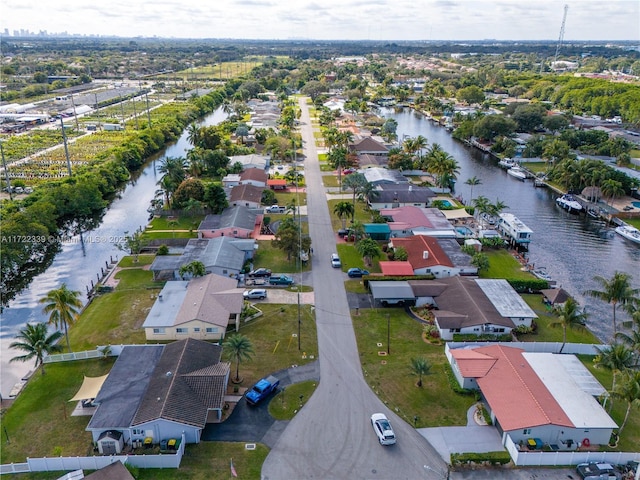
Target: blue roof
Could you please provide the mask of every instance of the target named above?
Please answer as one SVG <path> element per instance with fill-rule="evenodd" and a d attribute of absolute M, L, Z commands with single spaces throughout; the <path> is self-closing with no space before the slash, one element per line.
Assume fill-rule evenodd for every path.
<path fill-rule="evenodd" d="M 365 233 L 390 233 L 391 231 L 390 226 L 386 223 L 375 223 L 371 224 L 364 224 L 364 227 Z"/>

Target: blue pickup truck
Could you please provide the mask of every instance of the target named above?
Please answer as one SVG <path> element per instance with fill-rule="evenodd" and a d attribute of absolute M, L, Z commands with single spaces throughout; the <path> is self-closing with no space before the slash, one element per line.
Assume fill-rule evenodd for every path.
<path fill-rule="evenodd" d="M 262 379 L 255 384 L 251 389 L 246 392 L 245 396 L 248 404 L 255 405 L 262 401 L 277 389 L 279 385 L 279 379 L 273 376 L 269 376 Z"/>

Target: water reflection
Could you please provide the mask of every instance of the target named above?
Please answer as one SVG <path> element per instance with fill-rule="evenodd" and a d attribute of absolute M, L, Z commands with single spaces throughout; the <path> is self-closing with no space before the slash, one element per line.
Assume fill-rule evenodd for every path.
<path fill-rule="evenodd" d="M 469 148 L 454 140 L 444 128 L 436 125 L 420 114 L 409 110 L 382 109 L 380 114 L 396 119 L 398 137 L 423 135 L 430 144 L 438 143 L 460 163 L 460 172 L 456 186 L 456 194 L 468 200 L 471 188 L 463 183 L 475 175 L 482 183 L 473 187 L 473 198 L 483 195 L 493 202 L 499 199 L 508 205 L 507 211 L 512 212 L 534 231 L 528 255 L 529 261 L 539 267 L 544 267 L 551 276 L 583 305 L 587 305 L 589 315 L 588 326 L 602 341 L 607 341 L 612 335 L 611 306 L 583 295 L 584 290 L 601 288 L 593 279 L 596 274 L 609 279 L 617 270 L 633 275 L 633 288 L 640 288 L 640 247 L 622 238 L 603 222 L 583 215 L 572 215 L 556 206 L 554 200 L 557 195 L 550 190 L 534 187 L 530 180 L 524 183 L 513 178 L 497 166 L 496 160 L 476 149 Z"/>

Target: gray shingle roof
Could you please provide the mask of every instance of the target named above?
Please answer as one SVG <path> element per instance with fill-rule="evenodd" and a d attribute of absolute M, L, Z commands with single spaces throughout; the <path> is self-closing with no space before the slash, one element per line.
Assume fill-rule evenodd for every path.
<path fill-rule="evenodd" d="M 229 363 L 219 363 L 222 352 L 221 346 L 189 338 L 166 345 L 151 378 L 147 389 L 133 420 L 132 425 L 140 425 L 160 418 L 204 428 L 209 408 L 223 408 L 224 398 L 229 367 Z"/>
<path fill-rule="evenodd" d="M 126 428 L 130 426 L 140 402 L 144 395 L 157 362 L 161 355 L 164 347 L 160 345 L 142 345 L 138 346 L 126 346 L 114 364 L 95 401 L 99 406 L 89 422 L 88 428 L 107 429 Z"/>

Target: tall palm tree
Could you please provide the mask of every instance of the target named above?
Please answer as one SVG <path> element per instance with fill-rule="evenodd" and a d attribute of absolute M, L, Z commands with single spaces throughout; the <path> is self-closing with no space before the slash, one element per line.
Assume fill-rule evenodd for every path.
<path fill-rule="evenodd" d="M 241 361 L 252 359 L 252 354 L 254 353 L 253 346 L 249 338 L 241 334 L 235 334 L 228 337 L 222 344 L 226 357 L 236 362 L 235 382 L 240 382 L 241 380 L 239 376 L 239 365 Z"/>
<path fill-rule="evenodd" d="M 470 203 L 468 204 L 473 204 L 473 187 L 482 184 L 481 180 L 475 176 L 473 176 L 465 181 L 465 184 L 470 186 Z"/>
<path fill-rule="evenodd" d="M 188 134 L 187 139 L 189 143 L 193 146 L 197 146 L 201 138 L 200 130 L 199 126 L 195 123 L 191 123 L 188 127 L 187 130 Z"/>
<path fill-rule="evenodd" d="M 617 333 L 616 312 L 618 305 L 626 305 L 639 294 L 640 290 L 631 288 L 630 284 L 631 276 L 627 273 L 616 271 L 610 280 L 598 275 L 593 278 L 603 288 L 600 290 L 587 290 L 584 294 L 604 301 L 612 305 L 612 315 L 614 335 Z"/>
<path fill-rule="evenodd" d="M 39 303 L 44 305 L 42 313 L 49 314 L 48 323 L 55 326 L 59 331 L 63 329 L 69 353 L 71 349 L 68 334 L 68 327 L 73 325 L 77 319 L 82 305 L 80 298 L 81 292 L 70 290 L 64 282 L 60 288 L 49 291 L 46 296 L 40 299 Z"/>
<path fill-rule="evenodd" d="M 421 388 L 423 384 L 422 382 L 423 376 L 429 375 L 431 372 L 431 365 L 426 358 L 422 357 L 415 357 L 410 360 L 410 364 L 409 368 L 410 370 L 410 374 L 418 377 L 418 381 L 417 386 Z"/>
<path fill-rule="evenodd" d="M 357 194 L 367 186 L 369 182 L 367 181 L 365 176 L 360 173 L 356 172 L 347 176 L 342 184 L 342 189 L 351 189 L 353 197 L 352 202 L 353 204 L 352 221 L 354 220 L 356 198 Z"/>
<path fill-rule="evenodd" d="M 608 203 L 612 204 L 614 199 L 620 196 L 624 195 L 625 191 L 621 182 L 613 179 L 606 179 L 602 184 L 601 189 L 603 196 L 608 197 L 610 201 Z"/>
<path fill-rule="evenodd" d="M 8 347 L 22 351 L 26 354 L 11 358 L 10 363 L 15 361 L 24 362 L 34 359 L 36 360 L 35 367 L 42 365 L 41 375 L 45 374 L 43 362 L 44 357 L 49 354 L 60 352 L 63 348 L 58 344 L 58 340 L 64 335 L 60 331 L 56 331 L 50 335 L 48 333 L 46 323 L 39 323 L 35 324 L 27 324 L 16 336 L 16 341 L 12 342 Z"/>
<path fill-rule="evenodd" d="M 372 266 L 372 259 L 379 256 L 382 252 L 380 247 L 376 241 L 370 238 L 364 238 L 355 245 L 357 251 L 363 258 L 368 266 Z"/>
<path fill-rule="evenodd" d="M 567 329 L 585 329 L 584 323 L 587 318 L 587 314 L 579 309 L 579 305 L 573 298 L 569 298 L 561 307 L 554 308 L 554 312 L 558 317 L 557 321 L 551 323 L 550 326 L 554 328 L 557 327 L 562 327 L 563 331 L 563 342 L 559 352 L 562 353 L 567 340 Z"/>
<path fill-rule="evenodd" d="M 354 205 L 347 201 L 340 201 L 334 206 L 333 213 L 341 219 L 342 223 L 342 229 L 346 229 L 346 218 L 353 215 L 355 210 Z"/>
<path fill-rule="evenodd" d="M 621 376 L 620 380 L 612 392 L 612 395 L 617 398 L 627 402 L 627 407 L 624 419 L 618 431 L 618 436 L 622 432 L 627 422 L 632 406 L 640 407 L 640 371 L 637 370 L 633 371 L 629 370 L 624 372 Z"/>
<path fill-rule="evenodd" d="M 594 365 L 598 368 L 604 368 L 613 372 L 611 392 L 616 390 L 616 381 L 618 374 L 632 367 L 635 362 L 633 351 L 623 344 L 618 344 L 614 343 L 601 348 L 600 347 L 596 347 L 600 352 L 594 360 Z"/>
<path fill-rule="evenodd" d="M 640 308 L 632 304 L 629 304 L 627 309 L 632 318 L 631 323 L 632 327 L 630 332 L 619 332 L 615 334 L 615 339 L 631 348 L 636 353 L 636 366 L 638 366 L 640 359 Z"/>

